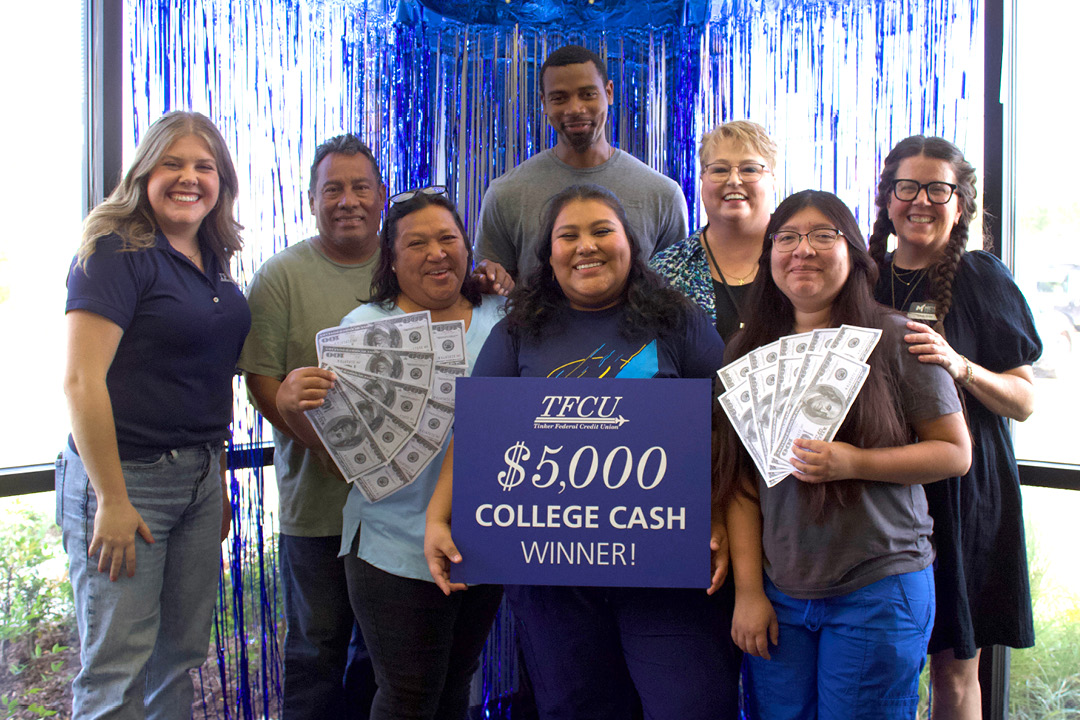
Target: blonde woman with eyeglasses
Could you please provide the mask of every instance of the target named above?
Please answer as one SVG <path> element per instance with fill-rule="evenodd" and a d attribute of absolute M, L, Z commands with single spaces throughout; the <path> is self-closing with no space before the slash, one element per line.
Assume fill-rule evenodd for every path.
<path fill-rule="evenodd" d="M 756 277 L 765 231 L 773 206 L 776 189 L 775 169 L 779 149 L 760 124 L 740 119 L 720 125 L 702 137 L 699 152 L 702 202 L 707 216 L 706 225 L 686 239 L 655 255 L 648 264 L 676 289 L 699 305 L 713 321 L 725 342 L 746 323 L 745 300 Z"/>

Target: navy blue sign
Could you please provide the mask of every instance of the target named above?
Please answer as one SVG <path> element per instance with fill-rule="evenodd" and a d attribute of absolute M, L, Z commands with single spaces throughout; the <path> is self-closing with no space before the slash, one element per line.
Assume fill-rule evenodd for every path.
<path fill-rule="evenodd" d="M 710 417 L 712 385 L 709 380 L 492 378 L 464 378 L 457 381 L 454 438 L 453 537 L 464 561 L 450 569 L 453 582 L 640 587 L 707 587 L 710 573 Z"/>

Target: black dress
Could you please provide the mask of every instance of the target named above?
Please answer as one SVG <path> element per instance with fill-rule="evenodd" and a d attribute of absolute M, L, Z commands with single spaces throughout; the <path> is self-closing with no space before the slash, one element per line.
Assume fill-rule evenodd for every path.
<path fill-rule="evenodd" d="M 971 470 L 964 476 L 925 485 L 930 513 L 934 521 L 933 540 L 937 555 L 935 566 L 937 616 L 929 647 L 930 653 L 952 648 L 958 660 L 973 658 L 977 648 L 998 644 L 1024 649 L 1035 644 L 1018 471 L 1006 419 L 990 411 L 969 393 L 963 394 L 973 442 Z M 1043 351 L 1029 306 L 1004 265 L 989 253 L 977 251 L 964 254 L 953 285 L 953 306 L 945 320 L 945 338 L 957 352 L 990 371 L 998 373 L 1033 363 Z M 904 312 L 926 310 L 930 289 L 928 278 L 905 275 L 901 269 L 901 277 L 912 285 L 899 282 L 889 270 L 882 273 L 875 293 L 878 300 Z"/>

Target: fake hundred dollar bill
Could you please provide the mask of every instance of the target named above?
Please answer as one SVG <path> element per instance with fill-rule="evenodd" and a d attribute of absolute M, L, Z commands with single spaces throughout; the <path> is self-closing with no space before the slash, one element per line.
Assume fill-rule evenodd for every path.
<path fill-rule="evenodd" d="M 338 468 L 370 502 L 377 502 L 415 481 L 440 452 L 452 428 L 456 378 L 468 374 L 464 322 L 456 321 L 432 323 L 428 311 L 322 330 L 316 340 L 321 366 L 334 372 L 338 380 L 328 393 L 324 406 L 307 414 Z"/>
<path fill-rule="evenodd" d="M 323 406 L 304 412 L 330 456 L 346 480 L 354 481 L 367 472 L 371 471 L 386 462 L 387 456 L 383 453 L 366 425 L 340 386 L 336 385 L 328 390 Z"/>
<path fill-rule="evenodd" d="M 321 363 L 347 368 L 368 376 L 388 378 L 426 389 L 430 388 L 434 363 L 434 352 L 406 351 L 361 347 L 327 346 L 323 348 Z"/>
<path fill-rule="evenodd" d="M 870 371 L 870 366 L 858 360 L 846 357 L 834 351 L 829 351 L 814 376 L 808 388 L 803 394 L 798 405 L 792 410 L 789 424 L 774 451 L 771 460 L 790 470 L 788 459 L 792 456 L 794 441 L 800 439 L 831 441 L 842 424 Z"/>
<path fill-rule="evenodd" d="M 428 393 L 425 389 L 399 382 L 390 378 L 367 376 L 350 369 L 338 366 L 327 366 L 336 373 L 338 377 L 346 386 L 347 394 L 351 396 L 365 396 L 413 427 L 419 422 Z"/>
<path fill-rule="evenodd" d="M 867 361 L 882 334 L 879 329 L 844 325 L 839 328 L 828 328 L 787 336 L 754 350 L 719 370 L 718 374 L 726 390 L 718 399 L 764 480 L 771 487 L 789 474 L 792 443 L 796 437 L 831 440 L 845 418 L 869 371 Z M 808 418 L 816 412 L 832 415 L 827 397 L 838 410 L 835 422 L 811 422 Z M 826 383 L 822 378 L 829 373 L 841 375 Z"/>
<path fill-rule="evenodd" d="M 464 321 L 452 321 L 432 323 L 431 327 L 433 348 L 435 353 L 435 362 L 439 365 L 466 366 L 465 333 Z"/>
<path fill-rule="evenodd" d="M 316 347 L 320 363 L 324 360 L 322 351 L 325 346 L 350 347 L 382 348 L 398 350 L 432 352 L 432 327 L 429 311 L 422 311 L 360 323 L 324 329 L 316 334 Z"/>

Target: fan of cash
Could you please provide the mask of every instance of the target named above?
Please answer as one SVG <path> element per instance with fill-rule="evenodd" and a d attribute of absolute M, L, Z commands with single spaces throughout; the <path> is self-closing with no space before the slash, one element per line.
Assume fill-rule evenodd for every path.
<path fill-rule="evenodd" d="M 880 338 L 881 330 L 843 325 L 839 328 L 824 329 L 788 336 L 756 349 L 717 371 L 726 391 L 717 398 L 769 488 L 779 483 L 794 469 L 790 462 L 793 443 L 797 438 L 832 441 L 861 389 L 870 370 L 867 360 Z"/>
<path fill-rule="evenodd" d="M 305 413 L 342 475 L 357 486 L 371 503 L 380 500 L 413 482 L 438 453 L 452 426 L 455 401 L 455 379 L 467 374 L 464 321 L 432 322 L 428 310 L 357 324 L 325 329 L 317 334 L 316 343 L 320 367 L 333 371 L 338 378 L 320 407 Z"/>

